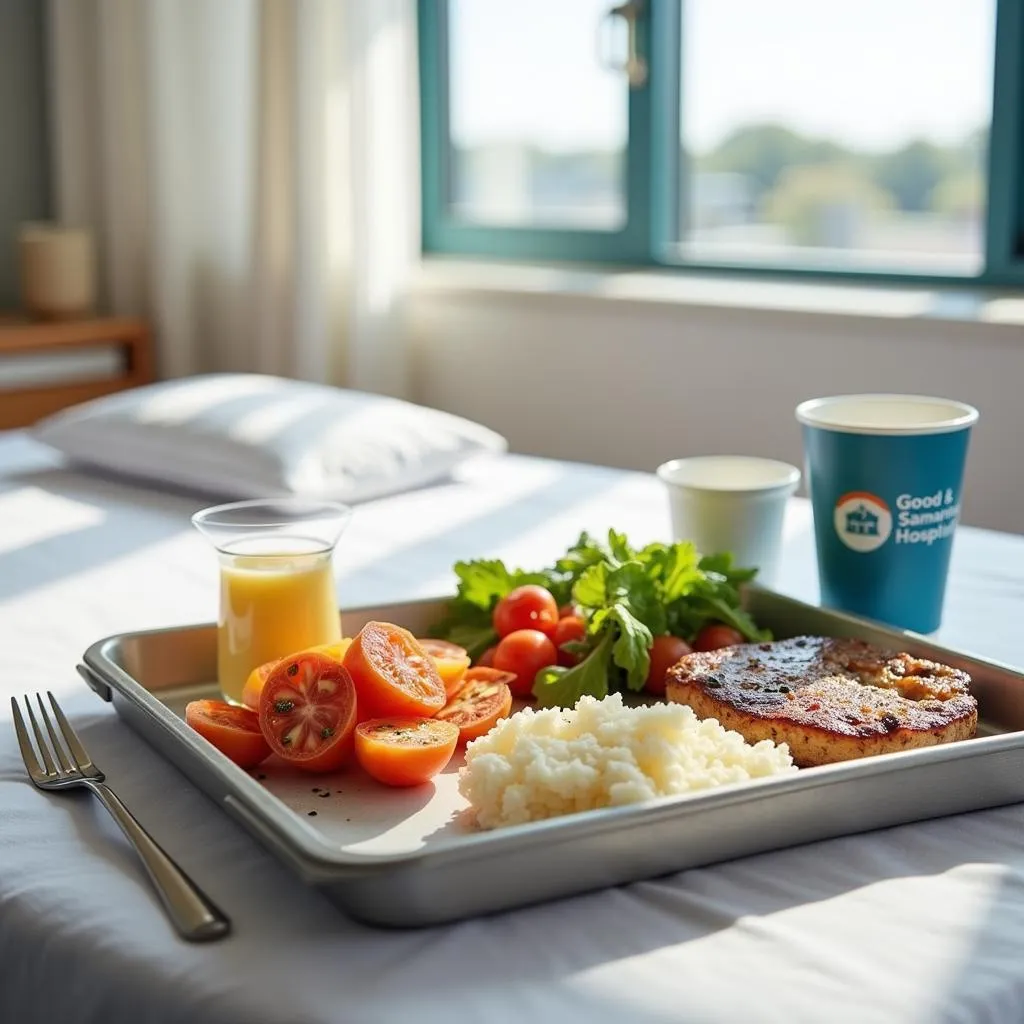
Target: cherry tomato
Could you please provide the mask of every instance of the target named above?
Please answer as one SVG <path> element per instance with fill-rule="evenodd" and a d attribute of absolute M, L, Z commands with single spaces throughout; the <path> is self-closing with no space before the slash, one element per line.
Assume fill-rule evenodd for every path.
<path fill-rule="evenodd" d="M 493 615 L 494 627 L 499 636 L 503 638 L 516 631 L 526 629 L 533 629 L 549 635 L 554 629 L 559 619 L 558 607 L 551 593 L 546 589 L 538 585 L 524 585 L 513 590 L 498 602 Z"/>
<path fill-rule="evenodd" d="M 559 620 L 570 617 L 577 617 L 579 613 L 576 607 L 571 603 L 563 605 L 559 608 Z"/>
<path fill-rule="evenodd" d="M 378 781 L 391 786 L 415 786 L 426 782 L 443 769 L 451 758 L 459 739 L 459 729 L 454 723 L 429 718 L 411 717 L 396 717 L 362 721 L 355 729 L 355 751 L 358 762 L 366 772 Z"/>
<path fill-rule="evenodd" d="M 533 629 L 522 629 L 511 633 L 500 641 L 494 656 L 494 668 L 515 674 L 516 680 L 510 687 L 514 696 L 523 697 L 530 697 L 535 676 L 540 669 L 557 664 L 558 658 L 558 651 L 551 639 L 541 632 Z"/>
<path fill-rule="evenodd" d="M 246 681 L 241 696 L 241 701 L 246 707 L 258 712 L 259 706 L 259 697 L 270 673 L 279 659 L 258 666 L 252 671 Z M 344 639 L 335 643 L 315 646 L 307 649 L 311 651 L 321 653 L 340 662 L 352 639 Z"/>
<path fill-rule="evenodd" d="M 459 742 L 465 743 L 486 733 L 500 720 L 508 716 L 512 705 L 512 695 L 509 685 L 515 682 L 515 676 L 511 673 L 485 667 L 475 667 L 467 671 L 462 684 L 441 711 L 434 717 L 438 720 L 447 721 L 459 727 Z"/>
<path fill-rule="evenodd" d="M 459 688 L 470 663 L 470 657 L 465 649 L 447 641 L 429 638 L 420 638 L 419 642 L 423 649 L 433 660 L 444 685 L 447 699 Z"/>
<path fill-rule="evenodd" d="M 486 649 L 477 661 L 477 666 L 482 667 L 493 667 L 494 656 L 497 648 L 496 645 Z"/>
<path fill-rule="evenodd" d="M 270 674 L 260 696 L 259 709 L 260 727 L 273 752 L 296 767 L 313 772 L 337 771 L 351 757 L 352 738 L 357 720 L 356 690 L 350 673 L 339 661 L 317 652 L 306 651 L 279 661 Z"/>
<path fill-rule="evenodd" d="M 650 654 L 650 667 L 645 684 L 646 691 L 660 696 L 666 693 L 666 673 L 678 660 L 692 652 L 691 647 L 682 639 L 669 635 L 662 635 L 654 638 Z"/>
<path fill-rule="evenodd" d="M 693 643 L 693 651 L 709 651 L 744 643 L 745 639 L 739 631 L 722 623 L 709 623 L 700 630 Z"/>
<path fill-rule="evenodd" d="M 185 710 L 185 722 L 241 768 L 253 767 L 261 762 L 270 754 L 271 748 L 261 731 L 258 716 L 251 710 L 215 700 L 198 700 L 187 703 Z"/>
<path fill-rule="evenodd" d="M 344 657 L 344 665 L 352 675 L 358 695 L 360 718 L 370 718 L 394 715 L 431 717 L 446 704 L 445 686 L 434 661 L 410 632 L 396 625 L 379 622 L 368 622 L 359 632 Z"/>
<path fill-rule="evenodd" d="M 580 655 L 561 650 L 563 643 L 584 641 L 586 634 L 586 626 L 584 620 L 578 616 L 570 615 L 560 619 L 556 626 L 551 638 L 558 651 L 558 664 L 566 666 L 576 665 L 580 660 Z"/>

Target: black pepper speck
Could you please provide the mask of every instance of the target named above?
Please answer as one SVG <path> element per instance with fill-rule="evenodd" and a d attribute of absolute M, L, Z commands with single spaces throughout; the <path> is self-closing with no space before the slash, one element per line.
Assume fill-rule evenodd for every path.
<path fill-rule="evenodd" d="M 307 812 L 308 817 L 309 816 L 317 816 L 318 811 L 312 810 L 311 810 Z"/>

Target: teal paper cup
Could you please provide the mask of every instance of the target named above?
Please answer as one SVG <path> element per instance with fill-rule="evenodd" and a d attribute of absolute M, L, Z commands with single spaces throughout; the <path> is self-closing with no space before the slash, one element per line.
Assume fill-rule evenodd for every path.
<path fill-rule="evenodd" d="M 954 531 L 959 517 L 963 474 L 971 429 L 978 418 L 978 411 L 967 404 L 946 399 L 909 395 L 869 394 L 813 399 L 798 406 L 795 414 L 802 427 L 808 488 L 812 504 L 822 604 L 923 633 L 934 632 L 940 625 Z"/>

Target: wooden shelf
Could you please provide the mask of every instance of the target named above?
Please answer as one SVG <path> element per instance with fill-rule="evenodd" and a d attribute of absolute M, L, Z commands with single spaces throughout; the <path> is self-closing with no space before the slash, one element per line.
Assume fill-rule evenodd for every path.
<path fill-rule="evenodd" d="M 93 381 L 82 381 L 0 389 L 0 430 L 28 426 L 40 419 L 69 406 L 118 391 L 150 383 L 154 378 L 154 363 L 150 333 L 144 321 L 135 318 L 105 317 L 54 322 L 31 321 L 17 316 L 0 316 L 0 378 L 5 357 L 48 353 L 105 346 L 118 350 L 122 361 L 122 372 L 118 375 Z"/>

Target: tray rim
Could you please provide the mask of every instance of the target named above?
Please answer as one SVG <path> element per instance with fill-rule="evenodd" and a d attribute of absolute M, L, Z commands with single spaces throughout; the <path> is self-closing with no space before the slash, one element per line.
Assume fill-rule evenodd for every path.
<path fill-rule="evenodd" d="M 803 769 L 793 774 L 750 780 L 689 794 L 682 794 L 463 835 L 454 840 L 397 853 L 347 853 L 185 725 L 184 721 L 107 654 L 111 647 L 132 638 L 216 629 L 215 622 L 197 623 L 112 634 L 92 643 L 83 654 L 86 671 L 148 715 L 207 769 L 220 776 L 229 791 L 225 800 L 212 800 L 251 830 L 255 831 L 307 879 L 316 881 L 358 877 L 415 865 L 475 859 L 496 846 L 504 853 L 540 844 L 568 842 L 580 834 L 592 835 L 639 827 L 671 817 L 742 804 L 766 796 L 787 794 L 954 760 L 967 760 L 1024 747 L 1024 729 Z M 751 590 L 799 608 L 823 612 L 854 628 L 869 628 L 925 646 L 940 655 L 944 652 L 1018 677 L 1024 686 L 1024 670 L 956 648 L 945 647 L 925 635 L 806 602 L 766 588 L 751 586 Z M 428 607 L 450 599 L 451 593 L 432 597 L 347 607 L 343 615 L 396 607 Z M 177 763 L 156 750 L 182 772 Z M 98 694 L 109 702 L 113 695 Z"/>

